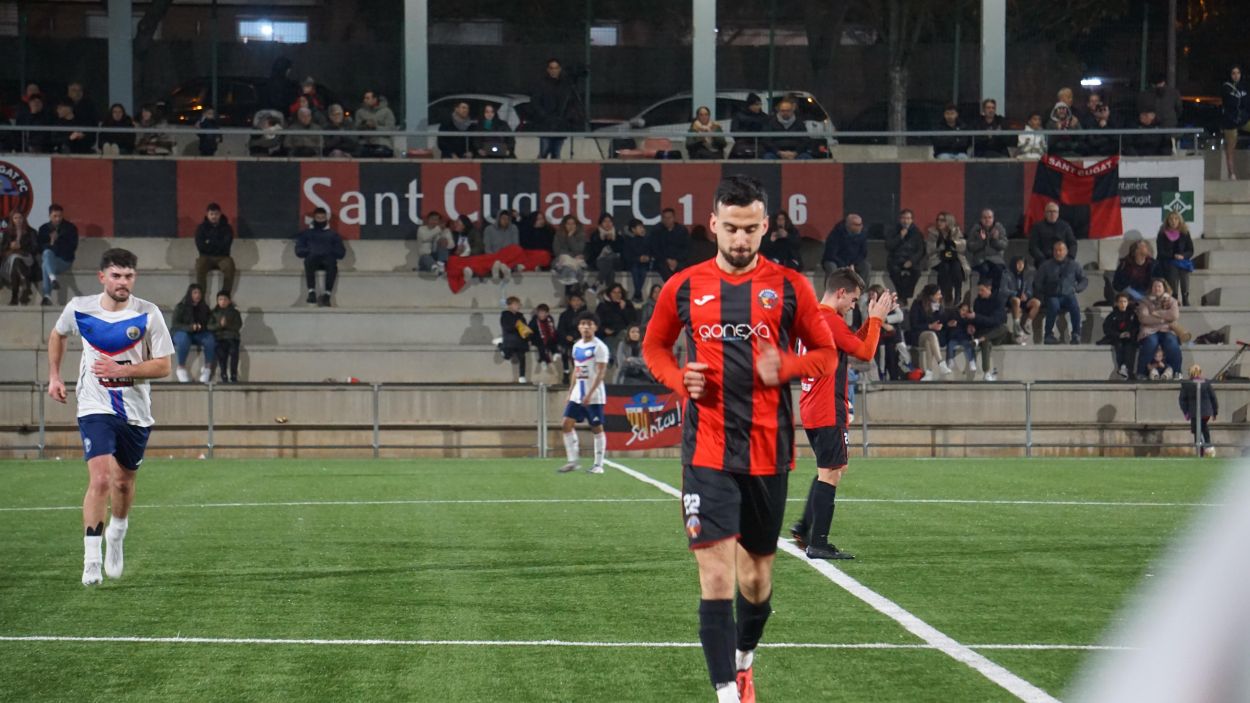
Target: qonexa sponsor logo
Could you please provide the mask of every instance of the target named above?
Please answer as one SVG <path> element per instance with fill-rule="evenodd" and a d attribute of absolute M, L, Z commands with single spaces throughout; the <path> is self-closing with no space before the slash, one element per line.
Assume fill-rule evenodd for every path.
<path fill-rule="evenodd" d="M 771 338 L 771 329 L 762 322 L 753 326 L 747 323 L 733 324 L 719 324 L 703 325 L 698 328 L 699 337 L 704 341 L 719 339 L 723 341 L 747 341 L 755 337 L 767 340 Z"/>

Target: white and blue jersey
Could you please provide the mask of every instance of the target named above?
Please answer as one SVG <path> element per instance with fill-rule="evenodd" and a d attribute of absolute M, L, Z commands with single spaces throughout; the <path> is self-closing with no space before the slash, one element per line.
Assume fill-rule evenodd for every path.
<path fill-rule="evenodd" d="M 82 336 L 83 348 L 76 391 L 79 417 L 102 414 L 116 416 L 132 426 L 148 427 L 155 424 L 151 413 L 150 385 L 147 379 L 116 378 L 100 380 L 91 370 L 96 359 L 108 357 L 123 365 L 169 356 L 174 353 L 173 343 L 162 313 L 156 305 L 132 296 L 124 309 L 113 312 L 104 310 L 100 303 L 104 293 L 97 296 L 82 296 L 71 299 L 55 325 L 55 331 L 64 336 Z"/>
<path fill-rule="evenodd" d="M 607 364 L 610 359 L 610 353 L 606 344 L 597 337 L 590 341 L 577 340 L 572 346 L 571 354 L 574 365 L 569 399 L 570 403 L 582 403 L 596 376 L 598 363 Z M 602 405 L 606 403 L 606 392 L 604 383 L 600 383 L 586 401 L 585 405 Z"/>

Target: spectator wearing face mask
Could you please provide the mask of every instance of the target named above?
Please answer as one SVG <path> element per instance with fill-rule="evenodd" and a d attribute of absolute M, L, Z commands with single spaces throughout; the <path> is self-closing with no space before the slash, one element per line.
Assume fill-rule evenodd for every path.
<path fill-rule="evenodd" d="M 308 291 L 307 304 L 316 304 L 320 307 L 329 307 L 337 274 L 338 261 L 346 257 L 346 250 L 341 236 L 329 227 L 328 214 L 325 208 L 318 207 L 314 210 L 313 221 L 310 227 L 297 236 L 295 247 L 296 256 L 304 260 L 304 267 Z M 324 292 L 318 297 L 316 290 L 316 273 L 319 269 L 325 271 Z"/>

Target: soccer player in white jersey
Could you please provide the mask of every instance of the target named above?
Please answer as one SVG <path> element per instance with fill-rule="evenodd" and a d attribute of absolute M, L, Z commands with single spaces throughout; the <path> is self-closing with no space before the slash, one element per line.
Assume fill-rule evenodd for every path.
<path fill-rule="evenodd" d="M 68 395 L 59 370 L 69 335 L 79 335 L 84 343 L 76 389 L 77 415 L 90 478 L 83 504 L 84 544 L 83 585 L 101 584 L 101 561 L 108 578 L 119 578 L 123 570 L 123 544 L 134 494 L 135 475 L 142 462 L 152 421 L 149 380 L 169 376 L 174 348 L 164 317 L 156 305 L 130 295 L 136 278 L 136 255 L 124 249 L 111 249 L 103 253 L 98 276 L 103 286 L 103 294 L 71 298 L 51 332 L 48 344 L 50 397 L 64 404 Z M 106 531 L 104 521 L 110 502 L 112 516 Z M 102 540 L 107 542 L 107 557 L 102 560 Z"/>
<path fill-rule="evenodd" d="M 574 343 L 570 352 L 574 366 L 569 398 L 564 412 L 563 427 L 563 438 L 568 462 L 557 471 L 565 473 L 579 469 L 579 439 L 574 427 L 577 422 L 585 422 L 590 425 L 594 438 L 594 462 L 588 473 L 602 474 L 606 442 L 604 431 L 604 406 L 606 402 L 605 377 L 610 355 L 607 345 L 596 336 L 598 321 L 596 314 L 587 311 L 578 315 L 578 328 L 581 338 Z"/>

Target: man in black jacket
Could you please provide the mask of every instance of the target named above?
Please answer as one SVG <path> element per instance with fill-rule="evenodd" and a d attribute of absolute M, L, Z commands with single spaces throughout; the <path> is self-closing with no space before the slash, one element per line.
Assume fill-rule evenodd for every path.
<path fill-rule="evenodd" d="M 839 268 L 852 267 L 865 282 L 871 278 L 871 268 L 868 257 L 867 235 L 862 217 L 855 213 L 848 213 L 844 219 L 835 226 L 826 239 L 822 263 L 822 267 L 827 273 Z"/>
<path fill-rule="evenodd" d="M 744 108 L 733 115 L 732 132 L 737 133 L 753 133 L 762 132 L 766 129 L 770 118 L 762 111 L 762 99 L 755 93 L 749 93 Z M 729 158 L 734 159 L 747 159 L 756 158 L 762 151 L 762 144 L 759 138 L 735 137 L 734 144 L 731 150 Z"/>
<path fill-rule="evenodd" d="M 1071 226 L 1066 222 L 1059 219 L 1060 208 L 1056 202 L 1048 202 L 1044 208 L 1044 220 L 1033 223 L 1028 235 L 1029 251 L 1034 263 L 1035 268 L 1051 258 L 1053 248 L 1055 243 L 1061 241 L 1065 244 L 1069 258 L 1075 259 L 1077 248 L 1077 241 Z"/>
<path fill-rule="evenodd" d="M 662 213 L 661 223 L 652 229 L 648 235 L 650 255 L 655 269 L 665 282 L 675 273 L 685 267 L 688 261 L 690 246 L 690 236 L 686 228 L 676 221 L 675 209 L 665 208 Z"/>
<path fill-rule="evenodd" d="M 39 94 L 31 95 L 27 104 L 27 109 L 18 114 L 16 121 L 17 126 L 48 127 L 55 125 L 55 119 L 45 104 L 43 96 Z M 29 131 L 21 133 L 22 145 L 22 150 L 29 153 L 48 153 L 53 147 L 52 133 L 46 131 Z"/>
<path fill-rule="evenodd" d="M 797 117 L 795 103 L 789 98 L 784 98 L 777 103 L 775 115 L 770 119 L 766 128 L 766 132 L 784 132 L 793 136 L 771 137 L 764 139 L 762 159 L 801 160 L 816 158 L 816 143 L 808 136 L 805 123 Z"/>
<path fill-rule="evenodd" d="M 458 101 L 448 118 L 439 125 L 440 134 L 437 143 L 440 154 L 444 158 L 466 159 L 473 157 L 469 133 L 474 130 L 475 122 L 470 116 L 470 107 L 467 101 Z"/>
<path fill-rule="evenodd" d="M 1014 343 L 1016 340 L 1006 324 L 1006 307 L 1002 295 L 994 291 L 993 282 L 983 277 L 978 283 L 975 296 L 972 301 L 971 310 L 966 313 L 961 313 L 962 321 L 969 326 L 969 333 L 980 350 L 984 381 L 997 381 L 997 373 L 992 364 L 992 353 L 993 345 Z"/>
<path fill-rule="evenodd" d="M 312 226 L 298 235 L 295 246 L 295 255 L 303 260 L 308 291 L 307 303 L 316 304 L 320 307 L 330 307 L 334 283 L 337 276 L 337 262 L 345 257 L 346 251 L 341 235 L 328 227 L 328 214 L 325 208 L 318 207 L 314 211 Z M 318 297 L 316 293 L 316 270 L 326 271 L 324 293 Z"/>
<path fill-rule="evenodd" d="M 1010 158 L 1009 148 L 1015 140 L 1013 137 L 986 137 L 982 136 L 973 138 L 973 153 L 976 158 Z M 980 131 L 985 130 L 1000 131 L 1004 129 L 1004 120 L 1002 116 L 997 114 L 997 102 L 993 99 L 986 99 L 982 102 L 981 117 L 970 129 Z"/>
<path fill-rule="evenodd" d="M 927 272 L 922 270 L 927 254 L 924 236 L 914 224 L 914 213 L 909 209 L 900 210 L 897 227 L 887 229 L 885 239 L 887 254 L 887 272 L 896 290 L 900 304 L 905 307 L 914 294 L 917 283 Z"/>
<path fill-rule="evenodd" d="M 198 254 L 195 264 L 195 272 L 196 280 L 202 290 L 209 290 L 206 284 L 208 272 L 212 270 L 221 270 L 223 277 L 223 284 L 220 290 L 233 294 L 236 271 L 236 267 L 230 253 L 233 239 L 233 231 L 219 205 L 214 202 L 208 205 L 205 218 L 198 226 L 195 233 L 195 242 Z"/>
<path fill-rule="evenodd" d="M 531 99 L 531 104 L 535 113 L 535 128 L 541 131 L 556 132 L 571 131 L 580 127 L 580 112 L 573 83 L 565 77 L 560 61 L 552 57 L 547 63 L 546 74 L 540 81 Z M 539 158 L 559 159 L 565 137 L 540 137 Z"/>
<path fill-rule="evenodd" d="M 934 128 L 938 131 L 951 132 L 950 136 L 933 137 L 932 141 L 934 157 L 943 160 L 967 160 L 970 143 L 970 138 L 953 134 L 966 129 L 959 118 L 957 105 L 949 104 L 944 108 L 943 121 Z"/>
<path fill-rule="evenodd" d="M 56 276 L 70 269 L 75 258 L 79 237 L 78 232 L 74 224 L 65 219 L 62 206 L 54 203 L 49 208 L 49 221 L 39 228 L 37 235 L 37 247 L 40 251 L 42 276 L 41 288 L 43 305 L 52 304 L 51 293 L 54 288 L 59 288 Z"/>

